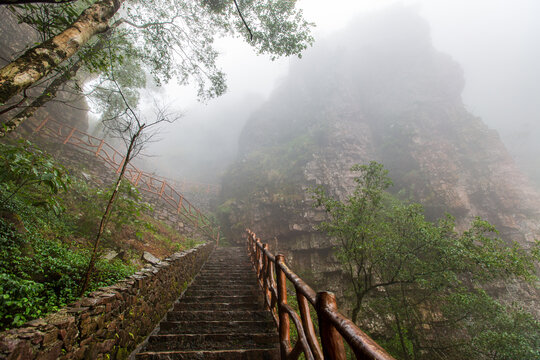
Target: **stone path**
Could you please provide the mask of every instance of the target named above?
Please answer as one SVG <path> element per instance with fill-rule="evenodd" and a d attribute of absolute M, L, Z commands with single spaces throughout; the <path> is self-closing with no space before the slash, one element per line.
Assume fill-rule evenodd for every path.
<path fill-rule="evenodd" d="M 262 294 L 258 286 L 255 274 L 244 248 L 217 248 L 209 258 L 192 284 L 181 298 L 174 304 L 174 308 L 159 325 L 156 335 L 151 335 L 147 343 L 136 356 L 136 360 L 189 359 L 279 360 L 279 341 L 275 325 L 269 311 L 263 310 Z"/>

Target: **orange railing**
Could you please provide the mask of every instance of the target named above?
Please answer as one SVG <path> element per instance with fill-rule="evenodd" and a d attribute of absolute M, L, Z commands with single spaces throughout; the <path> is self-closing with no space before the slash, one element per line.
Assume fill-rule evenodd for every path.
<path fill-rule="evenodd" d="M 163 176 L 159 176 L 173 186 L 181 192 L 193 192 L 211 194 L 218 195 L 221 188 L 220 185 L 198 182 L 182 180 L 177 180 L 169 178 Z"/>
<path fill-rule="evenodd" d="M 343 360 L 347 359 L 343 340 L 345 340 L 357 359 L 384 360 L 395 360 L 388 353 L 359 328 L 349 319 L 339 312 L 334 294 L 330 292 L 321 292 L 317 293 L 290 269 L 286 264 L 284 255 L 278 254 L 274 256 L 269 250 L 268 244 L 263 244 L 254 232 L 247 229 L 247 243 L 252 262 L 256 270 L 259 283 L 264 293 L 265 307 L 270 310 L 278 328 L 280 343 L 281 360 L 298 359 L 303 352 L 306 360 L 338 359 Z M 287 303 L 287 280 L 294 285 L 299 314 Z M 296 329 L 297 338 L 295 346 L 291 346 L 291 319 Z M 312 306 L 318 319 L 318 334 L 315 330 L 311 315 Z"/>
<path fill-rule="evenodd" d="M 141 190 L 155 195 L 167 204 L 181 217 L 210 237 L 219 242 L 219 231 L 205 215 L 193 205 L 180 193 L 168 183 L 165 179 L 151 175 L 138 169 L 129 162 L 124 174 L 124 178 Z M 75 128 L 61 123 L 50 118 L 46 118 L 34 129 L 34 133 L 38 133 L 42 136 L 57 140 L 65 144 L 69 144 L 83 150 L 88 152 L 101 159 L 110 167 L 119 174 L 126 157 L 119 151 L 107 143 L 104 139 L 95 137 Z"/>

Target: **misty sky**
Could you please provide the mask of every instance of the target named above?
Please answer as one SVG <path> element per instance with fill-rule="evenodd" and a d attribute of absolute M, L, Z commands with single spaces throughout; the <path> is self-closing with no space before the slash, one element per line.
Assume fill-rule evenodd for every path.
<path fill-rule="evenodd" d="M 481 117 L 489 126 L 498 130 L 514 155 L 526 152 L 538 151 L 533 156 L 540 154 L 540 146 L 533 146 L 540 133 L 537 125 L 540 121 L 540 20 L 540 0 L 413 0 L 409 1 L 375 0 L 299 0 L 299 6 L 304 9 L 305 18 L 316 23 L 315 38 L 323 38 L 344 27 L 356 17 L 395 4 L 413 6 L 430 23 L 434 47 L 452 56 L 464 69 L 466 84 L 463 96 L 467 108 L 474 114 Z M 294 59 L 282 59 L 272 62 L 266 56 L 256 56 L 248 45 L 239 40 L 229 39 L 219 39 L 217 43 L 221 56 L 219 63 L 227 75 L 229 91 L 221 98 L 202 105 L 196 101 L 193 90 L 179 87 L 172 83 L 159 90 L 159 96 L 169 100 L 171 107 L 184 113 L 185 117 L 165 131 L 160 142 L 152 146 L 151 153 L 167 156 L 178 151 L 191 151 L 179 149 L 182 145 L 175 141 L 175 134 L 189 131 L 197 126 L 208 128 L 224 128 L 234 117 L 238 128 L 238 119 L 247 117 L 257 101 L 262 102 L 287 73 L 289 63 L 302 60 Z M 237 113 L 220 111 L 230 103 L 241 104 L 244 98 L 251 102 Z M 169 175 L 174 175 L 175 171 L 169 171 Z"/>

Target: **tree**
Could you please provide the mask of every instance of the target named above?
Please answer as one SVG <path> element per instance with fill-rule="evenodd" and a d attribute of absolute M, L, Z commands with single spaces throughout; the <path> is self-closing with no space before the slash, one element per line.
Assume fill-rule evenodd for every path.
<path fill-rule="evenodd" d="M 56 98 L 59 89 L 66 84 L 69 80 L 74 79 L 80 68 L 84 66 L 86 62 L 90 60 L 88 57 L 82 56 L 71 63 L 68 68 L 58 73 L 50 83 L 45 87 L 44 91 L 22 110 L 15 115 L 8 121 L 2 124 L 2 128 L 0 128 L 0 138 L 11 132 L 21 125 L 26 120 L 32 117 L 37 110 L 48 102 Z M 104 45 L 104 41 L 101 39 L 91 47 L 90 52 L 100 51 Z M 11 110 L 12 107 L 5 110 Z"/>
<path fill-rule="evenodd" d="M 164 110 L 160 109 L 156 114 L 155 119 L 151 122 L 143 122 L 132 106 L 138 102 L 138 96 L 134 94 L 134 90 L 120 86 L 116 78 L 117 71 L 111 67 L 109 83 L 110 87 L 107 92 L 109 95 L 109 100 L 114 99 L 117 101 L 111 101 L 113 110 L 107 107 L 109 115 L 114 115 L 105 119 L 104 124 L 108 129 L 112 136 L 116 136 L 122 140 L 126 147 L 126 153 L 123 159 L 121 170 L 120 170 L 112 192 L 100 221 L 94 242 L 91 257 L 81 285 L 80 293 L 81 297 L 88 288 L 97 258 L 100 242 L 115 202 L 119 195 L 119 191 L 124 174 L 129 163 L 134 158 L 140 153 L 143 148 L 151 139 L 155 133 L 149 133 L 148 129 L 155 127 L 163 123 L 170 123 L 176 120 Z M 128 76 L 124 69 L 119 70 L 121 76 Z"/>
<path fill-rule="evenodd" d="M 121 2 L 116 0 L 99 1 L 87 8 L 72 25 L 59 34 L 32 48 L 0 70 L 0 103 L 5 103 L 23 89 L 28 87 L 46 75 L 61 63 L 75 54 L 90 38 L 99 33 L 106 31 L 109 21 L 120 7 Z"/>
<path fill-rule="evenodd" d="M 116 30 L 123 23 L 119 20 L 113 23 L 106 32 L 88 42 L 77 54 L 62 65 L 57 67 L 43 79 L 24 90 L 24 96 L 13 104 L 6 106 L 1 110 L 0 114 L 8 113 L 7 118 L 0 129 L 0 138 L 15 129 L 28 118 L 32 117 L 36 110 L 53 100 L 64 102 L 68 102 L 74 99 L 80 99 L 83 95 L 78 84 L 81 80 L 80 76 L 76 77 L 78 71 L 82 69 L 86 77 L 108 71 L 109 67 L 108 61 L 112 60 L 120 64 L 124 59 L 135 56 L 135 49 L 132 45 L 132 39 L 128 39 L 125 32 Z M 57 34 L 76 19 L 88 4 L 89 0 L 81 0 L 76 2 L 63 3 L 56 6 L 37 4 L 28 4 L 9 7 L 20 23 L 24 23 L 33 28 L 41 39 L 46 39 Z M 118 46 L 115 56 L 111 58 L 109 53 L 103 50 L 105 43 L 112 43 Z M 69 100 L 64 96 L 57 100 L 57 95 L 61 91 L 65 94 L 73 95 Z M 13 116 L 9 111 L 18 108 L 23 108 Z M 75 86 L 70 86 L 71 82 Z"/>
<path fill-rule="evenodd" d="M 270 53 L 276 56 L 300 54 L 313 40 L 308 31 L 312 25 L 303 20 L 301 11 L 295 8 L 296 0 L 267 0 L 263 2 L 252 0 L 241 1 L 238 8 L 229 1 L 176 2 L 163 0 L 141 1 L 132 0 L 125 9 L 130 18 L 125 21 L 135 29 L 141 30 L 138 36 L 154 41 L 147 42 L 154 74 L 161 73 L 165 79 L 177 74 L 183 83 L 193 76 L 196 82 L 203 83 L 207 81 L 211 83 L 209 91 L 202 91 L 200 95 L 213 96 L 221 94 L 224 90 L 223 74 L 215 66 L 216 53 L 212 46 L 213 38 L 216 34 L 235 34 L 249 40 L 259 53 Z M 0 103 L 5 103 L 15 95 L 40 79 L 61 63 L 72 56 L 95 35 L 104 32 L 124 1 L 120 0 L 101 0 L 91 5 L 65 30 L 42 43 L 28 50 L 18 58 L 0 70 Z M 238 10 L 242 12 L 243 18 L 236 16 Z M 249 32 L 245 26 L 245 22 L 249 23 Z M 158 21 L 147 22 L 150 18 Z"/>
<path fill-rule="evenodd" d="M 418 204 L 403 204 L 386 191 L 392 184 L 387 172 L 381 164 L 372 161 L 369 165 L 355 166 L 351 170 L 361 172 L 356 180 L 357 186 L 352 195 L 345 201 L 334 200 L 320 187 L 313 192 L 316 203 L 327 211 L 329 220 L 320 224 L 320 229 L 339 240 L 337 254 L 347 276 L 353 297 L 352 317 L 355 322 L 359 319 L 376 319 L 378 330 L 375 337 L 392 353 L 403 359 L 442 358 L 451 354 L 456 358 L 470 356 L 480 359 L 528 359 L 539 358 L 540 324 L 516 305 L 504 305 L 488 294 L 488 290 L 495 281 L 534 280 L 536 258 L 516 244 L 507 244 L 497 237 L 495 227 L 480 219 L 476 219 L 468 230 L 461 234 L 456 233 L 453 217 L 447 216 L 435 224 L 425 220 L 422 206 Z M 483 331 L 488 323 L 494 335 L 486 337 Z"/>
<path fill-rule="evenodd" d="M 0 5 L 12 5 L 27 4 L 36 3 L 55 4 L 62 4 L 71 3 L 76 1 L 78 0 L 0 0 Z"/>

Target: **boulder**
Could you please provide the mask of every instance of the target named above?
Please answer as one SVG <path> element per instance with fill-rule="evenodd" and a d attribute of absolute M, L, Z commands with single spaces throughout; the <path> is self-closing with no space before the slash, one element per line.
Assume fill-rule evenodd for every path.
<path fill-rule="evenodd" d="M 145 250 L 142 256 L 142 260 L 146 262 L 150 263 L 154 265 L 160 262 L 160 259 L 150 253 L 146 251 Z"/>

